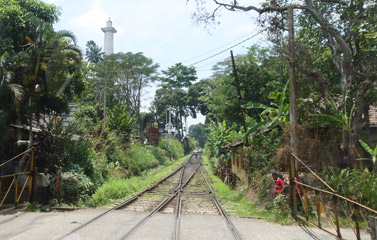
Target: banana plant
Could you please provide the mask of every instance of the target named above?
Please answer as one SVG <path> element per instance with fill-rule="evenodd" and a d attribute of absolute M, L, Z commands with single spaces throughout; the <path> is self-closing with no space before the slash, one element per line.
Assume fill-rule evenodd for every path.
<path fill-rule="evenodd" d="M 318 127 L 323 126 L 334 125 L 338 127 L 340 129 L 345 131 L 349 133 L 351 133 L 352 129 L 351 122 L 352 124 L 352 118 L 354 113 L 356 109 L 355 104 L 354 104 L 348 113 L 346 104 L 349 97 L 347 93 L 344 105 L 343 111 L 339 109 L 336 103 L 333 99 L 328 99 L 330 98 L 325 99 L 325 105 L 329 106 L 329 107 L 331 114 L 314 114 L 309 117 L 315 121 L 306 125 L 308 127 Z"/>
<path fill-rule="evenodd" d="M 288 104 L 289 97 L 288 90 L 287 92 L 289 82 L 287 82 L 282 92 L 269 92 L 269 99 L 275 100 L 271 103 L 271 107 L 263 104 L 250 102 L 242 106 L 242 108 L 249 109 L 264 109 L 260 114 L 261 119 L 261 123 L 256 126 L 261 127 L 268 126 L 268 128 L 272 128 L 278 126 L 282 129 L 289 124 L 289 102 Z"/>
<path fill-rule="evenodd" d="M 377 155 L 377 146 L 373 149 L 365 142 L 363 140 L 359 139 L 359 141 L 364 150 L 372 157 L 372 159 L 368 158 L 360 158 L 356 160 L 372 160 L 372 161 L 374 165 L 374 169 L 376 169 Z"/>

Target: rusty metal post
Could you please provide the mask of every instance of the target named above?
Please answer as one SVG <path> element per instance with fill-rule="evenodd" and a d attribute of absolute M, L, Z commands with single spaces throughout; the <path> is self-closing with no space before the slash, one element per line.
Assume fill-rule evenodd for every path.
<path fill-rule="evenodd" d="M 334 195 L 333 196 L 333 207 L 335 218 L 336 229 L 338 238 L 342 239 L 340 238 L 342 238 L 340 231 L 339 222 L 338 205 L 337 207 L 338 203 L 338 197 Z"/>
<path fill-rule="evenodd" d="M 294 180 L 296 171 L 295 168 L 295 159 L 293 155 L 291 153 L 290 156 L 290 168 L 289 175 L 290 193 L 290 199 L 292 215 L 293 218 L 296 219 L 297 213 L 297 206 L 296 189 Z"/>
<path fill-rule="evenodd" d="M 18 203 L 18 185 L 19 181 L 18 180 L 18 176 L 16 175 L 14 176 L 15 180 L 15 207 L 17 207 Z"/>
<path fill-rule="evenodd" d="M 315 195 L 316 207 L 317 216 L 318 220 L 318 227 L 321 228 L 321 213 L 319 197 L 319 193 L 316 189 L 315 191 Z"/>
<path fill-rule="evenodd" d="M 309 222 L 309 209 L 308 204 L 309 202 L 306 190 L 301 185 L 299 186 L 304 196 L 304 208 L 307 222 L 308 220 Z"/>
<path fill-rule="evenodd" d="M 356 234 L 357 240 L 361 240 L 360 233 L 359 218 L 359 206 L 355 204 L 353 206 L 355 218 L 356 232 Z"/>
<path fill-rule="evenodd" d="M 32 203 L 34 202 L 35 194 L 35 186 L 36 172 L 34 168 L 35 152 L 35 147 L 32 148 L 32 153 L 30 165 L 30 174 L 31 172 L 29 183 L 29 202 Z"/>

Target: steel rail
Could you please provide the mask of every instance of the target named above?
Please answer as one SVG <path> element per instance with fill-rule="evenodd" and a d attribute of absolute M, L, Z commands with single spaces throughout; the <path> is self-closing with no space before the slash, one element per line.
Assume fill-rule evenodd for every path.
<path fill-rule="evenodd" d="M 182 186 L 177 188 L 172 196 L 166 199 L 165 199 L 156 207 L 145 217 L 142 219 L 133 227 L 126 233 L 120 238 L 123 240 L 127 239 L 135 230 L 136 230 L 149 219 L 156 213 L 161 209 L 167 205 L 170 201 L 174 199 L 181 190 L 182 189 L 183 189 L 196 173 L 200 166 L 199 164 L 192 174 L 188 179 Z"/>
<path fill-rule="evenodd" d="M 21 213 L 16 215 L 4 220 L 0 221 L 0 225 L 6 223 L 15 219 L 18 217 L 19 217 L 26 214 L 28 212 L 23 212 Z"/>
<path fill-rule="evenodd" d="M 176 208 L 175 220 L 173 238 L 174 240 L 179 239 L 180 225 L 180 216 L 181 202 L 182 184 L 184 173 L 185 167 L 186 169 L 187 164 L 186 164 L 183 169 L 181 173 L 179 182 L 179 186 Z M 190 158 L 191 161 L 191 158 L 193 155 Z"/>
<path fill-rule="evenodd" d="M 179 240 L 180 238 L 180 226 L 181 212 L 182 202 L 181 195 L 181 191 L 178 192 L 178 193 L 176 209 L 175 222 L 173 237 L 173 240 Z"/>
<path fill-rule="evenodd" d="M 166 176 L 162 179 L 148 187 L 144 189 L 135 195 L 123 202 L 119 204 L 114 207 L 109 209 L 93 218 L 85 223 L 75 228 L 69 232 L 63 235 L 56 239 L 57 240 L 61 240 L 67 237 L 77 231 L 83 228 L 105 215 L 115 210 L 120 209 L 124 207 L 137 199 L 146 192 L 150 191 L 156 187 L 161 183 L 172 176 L 173 175 L 183 168 L 187 163 L 191 157 L 191 155 L 190 158 L 186 161 L 180 166 L 171 173 Z"/>
<path fill-rule="evenodd" d="M 233 236 L 235 240 L 240 240 L 242 239 L 236 229 L 232 222 L 225 211 L 221 206 L 215 195 L 212 190 L 203 172 L 202 168 L 200 168 L 201 173 L 205 181 L 207 189 L 209 194 L 211 194 L 213 201 L 217 209 L 222 216 Z"/>

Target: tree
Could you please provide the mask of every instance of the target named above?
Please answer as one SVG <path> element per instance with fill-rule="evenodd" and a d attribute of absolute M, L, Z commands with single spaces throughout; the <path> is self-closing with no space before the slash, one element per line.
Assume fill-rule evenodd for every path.
<path fill-rule="evenodd" d="M 191 125 L 189 128 L 189 136 L 194 139 L 198 141 L 201 148 L 203 148 L 205 147 L 206 139 L 205 125 L 201 123 L 197 123 L 199 124 Z"/>
<path fill-rule="evenodd" d="M 89 40 L 86 45 L 85 58 L 89 63 L 96 64 L 104 60 L 103 59 L 104 52 L 102 52 L 102 48 L 100 48 L 93 40 Z M 96 103 L 97 104 L 99 100 L 99 91 L 100 85 L 99 87 L 100 81 L 95 75 L 96 74 L 92 74 L 91 78 L 95 81 L 96 89 L 95 101 Z"/>
<path fill-rule="evenodd" d="M 102 52 L 102 48 L 101 48 L 92 40 L 91 40 L 87 42 L 86 47 L 85 54 L 85 58 L 88 62 L 93 63 L 98 63 L 102 61 L 103 59 L 104 52 Z"/>
<path fill-rule="evenodd" d="M 45 3 L 41 1 L 35 0 L 0 0 L 0 23 L 2 27 L 0 29 L 0 56 L 6 51 L 10 53 L 14 52 L 17 53 L 23 50 L 26 43 L 26 39 L 25 36 L 29 36 L 35 30 L 33 24 L 30 24 L 29 19 L 31 15 L 47 23 L 52 24 L 56 22 L 60 13 L 58 9 L 53 5 Z"/>
<path fill-rule="evenodd" d="M 189 67 L 185 66 L 181 63 L 177 63 L 173 66 L 168 68 L 168 70 L 164 70 L 161 72 L 165 75 L 164 76 L 160 78 L 161 84 L 162 87 L 173 88 L 187 88 L 191 86 L 194 81 L 196 81 L 197 77 L 196 75 L 196 71 L 194 67 Z"/>
<path fill-rule="evenodd" d="M 189 104 L 196 104 L 194 99 L 190 97 L 188 93 L 189 89 L 193 82 L 197 79 L 196 72 L 195 68 L 185 66 L 180 63 L 178 63 L 173 66 L 168 68 L 168 70 L 162 72 L 164 76 L 160 77 L 161 85 L 162 88 L 156 90 L 156 93 L 153 104 L 160 118 L 160 119 L 164 119 L 166 109 L 170 106 L 174 108 L 173 124 L 180 132 L 181 137 L 185 136 L 184 135 L 184 127 L 183 120 L 187 121 L 186 120 L 189 115 L 196 117 L 196 113 L 195 106 Z"/>
<path fill-rule="evenodd" d="M 289 110 L 288 95 L 287 93 L 288 81 L 282 92 L 275 93 L 274 91 L 270 92 L 269 97 L 270 99 L 275 100 L 270 104 L 273 106 L 268 106 L 263 104 L 250 102 L 242 106 L 243 108 L 248 109 L 263 109 L 263 112 L 260 113 L 264 126 L 271 128 L 278 126 L 283 130 L 289 123 Z"/>
<path fill-rule="evenodd" d="M 0 155 L 4 156 L 3 152 L 5 148 L 5 144 L 6 130 L 10 120 L 9 113 L 14 106 L 19 107 L 23 97 L 23 90 L 22 86 L 13 82 L 14 79 L 12 70 L 13 70 L 16 64 L 15 60 L 16 56 L 10 55 L 6 51 L 0 58 Z"/>
<path fill-rule="evenodd" d="M 103 63 L 107 66 L 107 78 L 109 79 L 113 78 L 116 87 L 114 90 L 114 96 L 119 103 L 125 104 L 135 115 L 140 127 L 142 120 L 140 116 L 141 100 L 143 91 L 149 84 L 157 79 L 157 70 L 159 65 L 153 62 L 153 60 L 144 56 L 142 52 L 136 53 L 126 52 L 128 53 L 119 53 L 106 56 Z M 140 131 L 140 136 L 144 135 Z"/>
<path fill-rule="evenodd" d="M 187 93 L 183 89 L 161 88 L 156 90 L 155 96 L 154 98 L 153 105 L 156 111 L 157 115 L 159 119 L 164 121 L 166 118 L 166 110 L 169 106 L 173 108 L 172 119 L 172 123 L 174 127 L 178 130 L 181 137 L 185 136 L 184 135 L 184 126 L 183 119 L 190 115 L 190 109 L 187 104 Z"/>
<path fill-rule="evenodd" d="M 107 125 L 110 129 L 114 130 L 119 134 L 123 136 L 126 141 L 129 141 L 131 137 L 132 130 L 133 130 L 132 126 L 134 125 L 135 121 L 135 117 L 127 108 L 127 107 L 120 104 L 119 104 L 115 106 L 114 106 L 112 110 L 109 113 L 107 120 L 108 124 Z"/>
<path fill-rule="evenodd" d="M 26 88 L 26 92 L 29 99 L 36 101 L 37 113 L 43 112 L 48 113 L 54 111 L 58 114 L 68 111 L 67 107 L 61 109 L 55 104 L 58 108 L 49 109 L 45 103 L 49 101 L 59 101 L 59 96 L 65 89 L 72 79 L 79 80 L 76 78 L 81 78 L 80 70 L 82 58 L 80 50 L 76 44 L 76 38 L 72 32 L 66 30 L 54 31 L 51 24 L 45 22 L 37 18 L 31 18 L 31 23 L 35 25 L 36 33 L 33 37 L 26 36 L 28 42 L 25 46 L 29 56 L 28 60 L 27 73 L 23 80 L 23 84 Z M 37 83 L 40 88 L 38 95 L 34 95 L 34 90 Z M 67 102 L 68 99 L 61 98 L 60 100 Z M 79 92 L 83 89 L 73 88 Z"/>
<path fill-rule="evenodd" d="M 260 14 L 260 21 L 264 27 L 277 31 L 285 28 L 284 21 L 285 17 L 282 13 L 286 11 L 290 8 L 298 9 L 302 17 L 299 18 L 300 28 L 306 32 L 307 39 L 311 39 L 311 42 L 301 42 L 309 48 L 312 47 L 313 39 L 316 44 L 324 49 L 328 49 L 331 55 L 332 63 L 339 73 L 339 77 L 338 84 L 340 84 L 341 103 L 345 102 L 346 96 L 353 85 L 357 85 L 356 103 L 357 109 L 353 122 L 353 139 L 356 140 L 360 134 L 362 123 L 366 121 L 362 117 L 366 110 L 364 97 L 369 88 L 373 88 L 377 86 L 376 75 L 375 70 L 371 70 L 371 66 L 375 66 L 375 57 L 364 61 L 367 52 L 374 52 L 375 44 L 368 40 L 375 35 L 376 30 L 375 13 L 377 9 L 377 4 L 370 0 L 341 1 L 300 0 L 293 3 L 286 1 L 266 1 L 259 7 L 252 5 L 244 5 L 237 1 L 233 1 L 228 3 L 212 0 L 217 6 L 216 10 L 211 13 L 207 11 L 198 11 L 196 14 L 197 18 L 207 23 L 215 20 L 218 12 L 222 8 L 234 11 L 255 11 Z M 319 80 L 326 90 L 326 76 L 319 71 L 312 71 L 312 69 L 306 69 L 301 66 L 298 61 L 294 61 L 295 67 L 302 73 L 313 79 Z M 350 163 L 354 158 L 349 150 L 350 147 L 348 142 L 344 148 L 344 154 Z M 204 9 L 201 5 L 208 1 L 197 1 L 199 9 Z M 346 133 L 342 135 L 347 139 L 349 139 Z M 276 26 L 282 27 L 278 30 Z M 339 107 L 344 108 L 341 104 Z M 283 25 L 279 24 L 280 21 Z"/>
<path fill-rule="evenodd" d="M 12 70 L 12 82 L 22 87 L 24 91 L 24 97 L 20 107 L 13 107 L 7 110 L 7 115 L 11 118 L 9 121 L 18 123 L 27 122 L 31 125 L 31 117 L 33 113 L 51 113 L 58 114 L 68 110 L 67 99 L 71 96 L 60 95 L 66 89 L 65 93 L 79 91 L 80 85 L 80 73 L 81 51 L 76 47 L 74 35 L 67 31 L 54 32 L 52 24 L 56 22 L 60 13 L 55 6 L 40 1 L 32 0 L 22 0 L 18 1 L 10 0 L 2 0 L 0 3 L 0 20 L 2 27 L 0 30 L 0 54 L 2 55 L 6 50 L 10 55 L 19 56 L 15 59 L 18 66 Z M 35 90 L 41 91 L 35 94 Z M 31 133 L 29 138 L 32 139 Z"/>

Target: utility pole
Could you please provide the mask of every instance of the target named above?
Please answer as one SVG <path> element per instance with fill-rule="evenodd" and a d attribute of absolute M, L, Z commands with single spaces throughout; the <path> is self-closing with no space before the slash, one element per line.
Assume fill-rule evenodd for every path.
<path fill-rule="evenodd" d="M 241 119 L 243 126 L 245 134 L 245 145 L 247 146 L 249 145 L 248 140 L 247 132 L 247 128 L 245 120 L 243 108 L 241 107 L 242 103 L 242 98 L 241 93 L 239 80 L 236 67 L 232 50 L 230 50 L 231 57 L 233 69 L 233 71 L 235 79 L 235 83 L 237 91 L 237 96 L 240 109 L 241 117 Z"/>
<path fill-rule="evenodd" d="M 106 94 L 107 90 L 106 86 L 107 78 L 107 73 L 106 71 L 108 70 L 105 70 L 104 85 L 104 126 L 106 126 L 106 116 L 107 118 L 106 111 L 106 97 L 107 99 Z"/>
<path fill-rule="evenodd" d="M 173 109 L 170 105 L 167 109 L 167 114 L 166 118 L 167 120 L 166 129 L 168 132 L 168 142 L 169 140 L 168 148 L 170 160 L 171 160 L 171 134 L 173 126 L 172 127 L 171 118 L 171 113 Z"/>
<path fill-rule="evenodd" d="M 289 89 L 290 97 L 289 102 L 290 130 L 290 146 L 294 154 L 298 156 L 297 138 L 296 129 L 296 122 L 297 117 L 296 110 L 296 100 L 295 77 L 295 69 L 294 65 L 295 63 L 294 31 L 294 18 L 293 14 L 294 14 L 292 5 L 288 9 L 288 20 L 289 42 L 289 54 L 288 52 L 289 60 Z M 295 160 L 295 168 L 298 169 L 297 162 Z"/>

